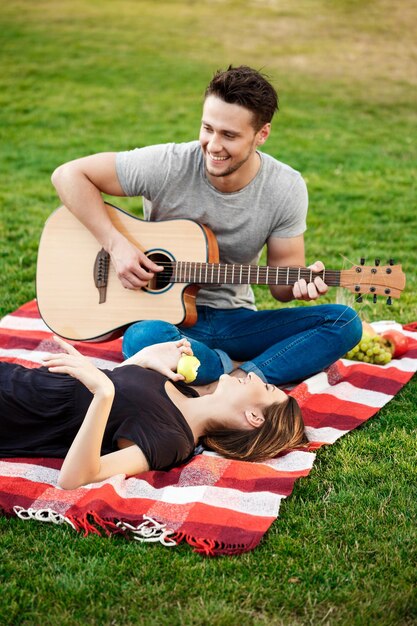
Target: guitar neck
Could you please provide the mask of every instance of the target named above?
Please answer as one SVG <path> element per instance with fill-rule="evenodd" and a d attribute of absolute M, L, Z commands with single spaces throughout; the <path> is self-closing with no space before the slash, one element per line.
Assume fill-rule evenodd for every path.
<path fill-rule="evenodd" d="M 171 282 L 182 283 L 211 284 L 247 284 L 270 285 L 292 285 L 300 279 L 304 279 L 308 282 L 312 282 L 315 277 L 320 276 L 328 286 L 340 286 L 340 271 L 327 269 L 317 273 L 307 268 L 301 267 L 278 267 L 234 264 L 189 262 L 174 262 L 165 265 L 164 271 L 171 274 Z"/>

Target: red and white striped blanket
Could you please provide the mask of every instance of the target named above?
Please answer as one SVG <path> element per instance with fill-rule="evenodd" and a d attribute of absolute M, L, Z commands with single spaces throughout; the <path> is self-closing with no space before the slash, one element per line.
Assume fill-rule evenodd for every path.
<path fill-rule="evenodd" d="M 279 513 L 281 501 L 291 494 L 294 483 L 299 477 L 308 475 L 314 462 L 316 450 L 325 444 L 330 444 L 371 417 L 395 395 L 417 370 L 417 334 L 393 322 L 379 322 L 374 325 L 378 331 L 392 326 L 410 337 L 410 349 L 404 357 L 382 367 L 344 360 L 339 360 L 326 371 L 308 379 L 291 390 L 301 406 L 310 441 L 309 449 L 292 451 L 268 462 L 255 464 L 227 460 L 208 452 L 195 456 L 190 463 L 167 472 L 155 471 L 126 479 L 124 475 L 117 475 L 108 480 L 71 491 L 64 491 L 56 487 L 61 460 L 53 459 L 14 459 L 0 460 L 0 508 L 5 514 L 61 524 L 68 523 L 78 531 L 109 534 L 118 533 L 142 541 L 154 541 L 173 547 L 184 539 L 197 551 L 206 555 L 235 554 L 254 549 Z M 44 354 L 50 350 L 51 334 L 39 317 L 36 302 L 31 301 L 0 322 L 0 359 L 18 362 L 30 367 L 38 366 Z M 120 340 L 98 344 L 83 343 L 77 346 L 85 354 L 91 356 L 99 367 L 111 367 L 122 360 Z"/>

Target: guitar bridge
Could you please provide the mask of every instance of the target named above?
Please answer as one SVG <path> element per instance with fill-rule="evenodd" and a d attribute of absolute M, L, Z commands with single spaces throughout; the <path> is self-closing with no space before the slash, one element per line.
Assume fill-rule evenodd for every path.
<path fill-rule="evenodd" d="M 106 300 L 107 287 L 109 270 L 110 258 L 109 253 L 102 248 L 98 253 L 95 260 L 94 267 L 94 279 L 95 285 L 99 292 L 99 304 L 104 303 Z"/>

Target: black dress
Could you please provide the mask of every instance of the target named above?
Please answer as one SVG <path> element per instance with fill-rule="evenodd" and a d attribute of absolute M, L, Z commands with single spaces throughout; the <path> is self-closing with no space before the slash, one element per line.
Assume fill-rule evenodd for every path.
<path fill-rule="evenodd" d="M 93 396 L 82 383 L 68 375 L 51 373 L 45 367 L 29 369 L 17 364 L 2 362 L 0 366 L 0 458 L 13 457 L 51 457 L 64 458 L 77 433 Z M 115 396 L 103 439 L 101 453 L 105 454 L 118 449 L 118 438 L 125 438 L 135 443 L 143 452 L 151 469 L 168 469 L 187 460 L 192 456 L 195 446 L 192 432 L 183 415 L 167 395 L 164 386 L 168 378 L 158 373 L 132 364 L 112 370 L 103 370 L 115 384 Z M 198 393 L 182 382 L 173 384 L 187 397 L 197 397 Z"/>

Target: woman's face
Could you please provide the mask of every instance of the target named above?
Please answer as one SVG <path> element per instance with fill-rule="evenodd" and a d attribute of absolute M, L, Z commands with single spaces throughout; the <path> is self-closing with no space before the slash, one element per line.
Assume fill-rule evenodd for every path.
<path fill-rule="evenodd" d="M 224 395 L 226 405 L 231 404 L 236 408 L 245 411 L 256 407 L 262 410 L 273 403 L 278 402 L 283 402 L 287 397 L 285 393 L 277 387 L 269 383 L 265 383 L 261 378 L 252 372 L 241 377 L 235 377 L 225 374 L 220 377 L 216 392 L 220 394 Z"/>

